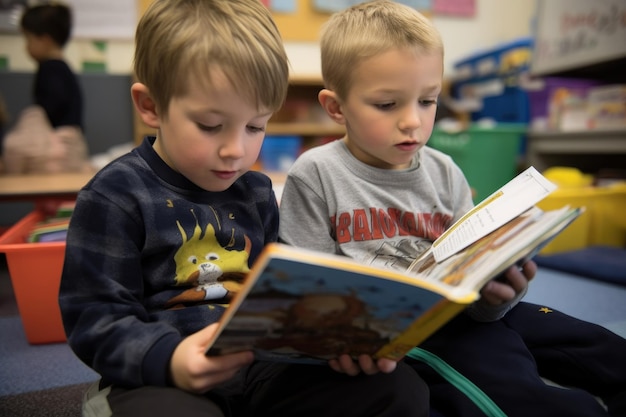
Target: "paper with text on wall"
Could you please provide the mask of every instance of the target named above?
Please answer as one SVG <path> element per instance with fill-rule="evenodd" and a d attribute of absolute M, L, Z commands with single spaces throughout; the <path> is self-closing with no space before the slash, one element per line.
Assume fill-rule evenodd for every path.
<path fill-rule="evenodd" d="M 524 212 L 540 201 L 558 187 L 548 180 L 533 167 L 531 166 L 488 197 L 468 212 L 433 243 L 432 251 L 436 261 L 441 262 Z"/>

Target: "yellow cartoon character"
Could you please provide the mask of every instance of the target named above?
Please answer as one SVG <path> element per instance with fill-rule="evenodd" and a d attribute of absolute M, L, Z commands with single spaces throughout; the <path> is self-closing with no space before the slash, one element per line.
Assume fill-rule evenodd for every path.
<path fill-rule="evenodd" d="M 181 307 L 187 304 L 194 304 L 208 300 L 230 300 L 240 288 L 247 272 L 249 272 L 248 259 L 251 247 L 251 240 L 245 235 L 245 248 L 241 251 L 228 249 L 234 239 L 225 248 L 217 241 L 214 228 L 211 224 L 207 225 L 204 235 L 197 221 L 192 237 L 188 237 L 181 225 L 177 222 L 178 227 L 183 239 L 183 243 L 175 255 L 176 271 L 175 281 L 177 286 L 188 286 L 193 287 L 168 300 L 167 307 Z"/>

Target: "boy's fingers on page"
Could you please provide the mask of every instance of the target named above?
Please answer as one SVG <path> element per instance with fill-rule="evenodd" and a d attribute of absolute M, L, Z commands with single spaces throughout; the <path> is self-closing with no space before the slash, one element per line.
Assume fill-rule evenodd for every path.
<path fill-rule="evenodd" d="M 217 326 L 211 325 L 183 339 L 173 352 L 170 363 L 170 373 L 172 380 L 176 386 L 184 390 L 196 393 L 204 392 L 229 379 L 242 367 L 252 362 L 254 358 L 253 352 L 242 352 L 221 356 L 206 357 L 205 353 L 207 348 L 213 342 Z"/>
<path fill-rule="evenodd" d="M 207 373 L 236 372 L 241 368 L 253 362 L 254 358 L 254 354 L 250 351 L 243 352 L 239 352 L 220 356 L 213 356 L 208 358 L 210 363 L 207 369 Z"/>
<path fill-rule="evenodd" d="M 345 354 L 335 359 L 330 361 L 331 364 L 331 368 L 338 372 L 344 373 L 351 376 L 354 376 L 359 374 L 361 370 L 357 364 L 354 361 L 351 356 Z"/>
<path fill-rule="evenodd" d="M 359 366 L 364 373 L 368 375 L 372 375 L 379 372 L 377 365 L 374 361 L 371 356 L 363 354 L 358 357 L 358 362 Z"/>
<path fill-rule="evenodd" d="M 397 362 L 390 359 L 382 358 L 376 362 L 377 367 L 379 371 L 385 373 L 389 373 L 393 372 L 396 368 L 397 366 Z"/>
<path fill-rule="evenodd" d="M 218 323 L 214 323 L 197 332 L 193 335 L 189 336 L 189 338 L 196 338 L 202 352 L 205 353 L 206 351 L 212 344 L 214 342 L 216 333 L 219 327 Z M 239 367 L 251 363 L 254 359 L 254 354 L 250 351 L 248 352 L 241 352 L 241 354 L 225 355 L 223 357 L 233 356 L 234 357 L 241 358 Z M 238 362 L 235 362 L 234 365 L 236 366 Z M 223 363 L 227 364 L 230 362 L 225 362 Z"/>
<path fill-rule="evenodd" d="M 492 280 L 485 285 L 481 291 L 482 296 L 486 302 L 492 305 L 499 305 L 504 302 L 512 300 L 516 295 L 515 291 L 509 284 L 500 282 L 496 280 Z"/>
<path fill-rule="evenodd" d="M 252 352 L 240 352 L 223 356 L 205 357 L 205 363 L 190 367 L 187 372 L 175 372 L 173 375 L 173 380 L 178 387 L 191 392 L 198 393 L 203 393 L 230 379 L 237 373 L 239 369 L 253 361 L 253 356 Z"/>
<path fill-rule="evenodd" d="M 197 337 L 200 342 L 205 344 L 207 348 L 212 344 L 216 333 L 219 327 L 218 323 L 213 323 L 200 330 L 190 337 Z"/>
<path fill-rule="evenodd" d="M 529 279 L 523 269 L 521 271 L 518 267 L 514 266 L 506 271 L 505 275 L 505 279 L 504 283 L 509 285 L 515 292 L 516 295 L 522 292 L 527 288 Z"/>
<path fill-rule="evenodd" d="M 535 276 L 538 268 L 537 265 L 533 260 L 529 260 L 522 265 L 522 271 L 528 281 L 532 280 Z"/>
<path fill-rule="evenodd" d="M 331 369 L 333 369 L 335 372 L 344 373 L 337 359 L 332 359 L 328 361 L 328 363 Z"/>

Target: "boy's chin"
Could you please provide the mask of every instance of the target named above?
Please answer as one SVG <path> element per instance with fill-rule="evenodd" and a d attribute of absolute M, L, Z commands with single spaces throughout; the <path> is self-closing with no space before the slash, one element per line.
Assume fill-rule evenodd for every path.
<path fill-rule="evenodd" d="M 206 180 L 202 182 L 195 182 L 193 183 L 205 191 L 212 192 L 221 192 L 225 191 L 233 185 L 241 175 L 240 174 L 227 178 L 220 178 L 216 177 L 211 180 Z"/>

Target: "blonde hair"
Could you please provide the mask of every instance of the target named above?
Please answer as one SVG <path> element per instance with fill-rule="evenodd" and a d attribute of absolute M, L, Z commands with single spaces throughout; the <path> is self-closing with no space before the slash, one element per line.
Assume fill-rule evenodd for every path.
<path fill-rule="evenodd" d="M 354 68 L 366 59 L 386 51 L 396 49 L 409 49 L 419 53 L 439 53 L 443 56 L 443 43 L 439 33 L 429 20 L 415 9 L 393 1 L 382 0 L 358 4 L 332 15 L 322 28 L 320 43 L 322 74 L 326 88 L 333 90 L 342 98 L 346 97 L 351 85 L 351 78 Z"/>
<path fill-rule="evenodd" d="M 193 87 L 188 79 L 192 78 L 205 86 L 211 86 L 211 71 L 220 70 L 239 94 L 255 103 L 257 107 L 275 111 L 282 105 L 287 92 L 289 68 L 288 60 L 280 34 L 267 8 L 257 0 L 155 0 L 144 13 L 137 27 L 135 41 L 134 71 L 136 79 L 147 86 L 162 116 L 166 117 L 170 99 L 184 95 Z"/>

